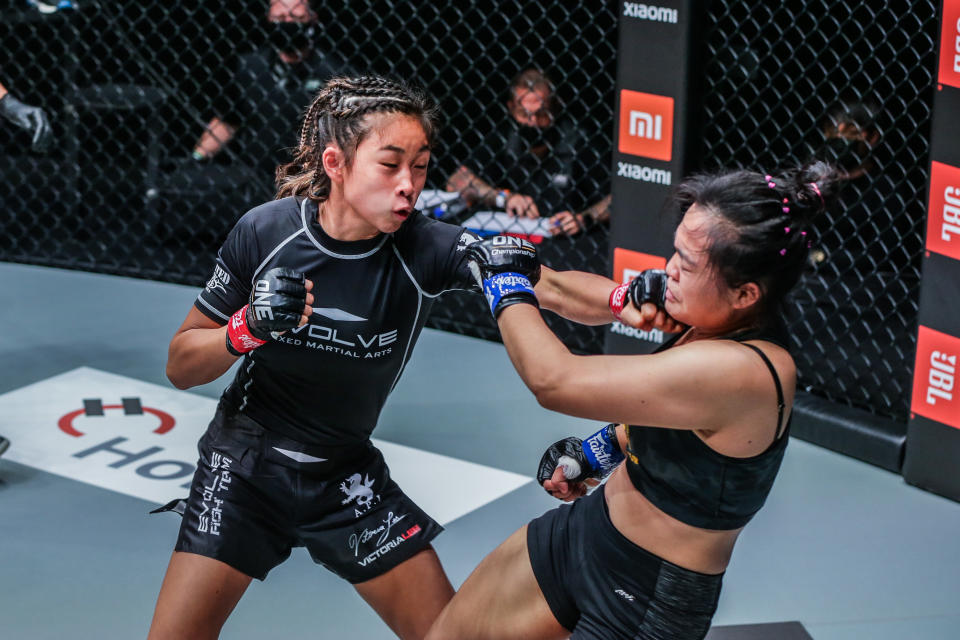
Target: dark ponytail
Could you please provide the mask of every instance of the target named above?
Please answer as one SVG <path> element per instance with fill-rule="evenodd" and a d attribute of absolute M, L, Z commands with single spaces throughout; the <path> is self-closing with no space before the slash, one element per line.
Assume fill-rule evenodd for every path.
<path fill-rule="evenodd" d="M 327 82 L 307 109 L 301 126 L 298 146 L 293 150 L 293 161 L 278 166 L 276 171 L 277 199 L 293 195 L 305 196 L 317 202 L 324 202 L 330 195 L 330 181 L 322 166 L 322 155 L 328 143 L 334 143 L 343 151 L 347 166 L 351 163 L 356 149 L 372 129 L 365 116 L 374 113 L 402 113 L 420 119 L 429 144 L 433 144 L 437 127 L 437 109 L 435 103 L 421 90 L 406 84 L 376 76 L 351 77 L 336 77 Z"/>
<path fill-rule="evenodd" d="M 823 162 L 815 161 L 799 168 L 770 174 L 740 170 L 694 175 L 679 184 L 671 197 L 670 204 L 678 215 L 678 222 L 694 203 L 716 216 L 717 224 L 712 225 L 708 232 L 707 252 L 709 261 L 716 269 L 724 284 L 733 289 L 753 281 L 760 287 L 762 294 L 760 311 L 765 315 L 775 313 L 808 264 L 809 247 L 812 241 L 812 221 L 826 210 L 839 178 L 834 168 Z"/>

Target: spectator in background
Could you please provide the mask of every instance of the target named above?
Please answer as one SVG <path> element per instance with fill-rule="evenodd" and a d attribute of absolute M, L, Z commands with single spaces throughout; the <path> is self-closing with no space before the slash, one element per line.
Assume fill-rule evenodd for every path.
<path fill-rule="evenodd" d="M 286 149 L 296 146 L 297 140 L 291 134 L 289 123 L 300 118 L 305 107 L 311 103 L 317 92 L 331 76 L 348 72 L 347 65 L 337 56 L 320 50 L 316 45 L 321 36 L 318 16 L 308 0 L 270 0 L 265 27 L 269 47 L 239 57 L 236 68 L 220 99 L 214 101 L 216 112 L 193 149 L 193 158 L 198 161 L 210 160 L 229 144 L 234 153 L 247 164 L 270 174 L 287 157 Z"/>
<path fill-rule="evenodd" d="M 610 196 L 596 197 L 607 178 L 607 163 L 602 161 L 582 129 L 561 114 L 553 82 L 540 69 L 526 68 L 512 79 L 506 105 L 510 118 L 505 119 L 500 129 L 447 179 L 447 191 L 458 191 L 470 206 L 481 205 L 505 209 L 511 215 L 533 218 L 549 214 L 557 234 L 572 235 L 598 222 L 609 219 Z M 582 207 L 580 214 L 572 212 Z"/>
<path fill-rule="evenodd" d="M 31 137 L 31 148 L 35 151 L 43 151 L 48 147 L 52 139 L 52 130 L 47 115 L 41 108 L 25 104 L 17 99 L 0 82 L 0 115 L 15 126 L 27 132 Z M 0 443 L 0 452 L 2 452 L 2 443 Z"/>

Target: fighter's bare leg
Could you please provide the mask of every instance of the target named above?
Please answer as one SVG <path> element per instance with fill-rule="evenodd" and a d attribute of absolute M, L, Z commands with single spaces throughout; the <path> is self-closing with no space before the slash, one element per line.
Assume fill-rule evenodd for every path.
<path fill-rule="evenodd" d="M 454 590 L 441 565 L 434 549 L 429 547 L 384 574 L 372 579 L 355 585 L 356 590 L 398 636 L 404 640 L 422 639 L 443 608 L 454 594 Z"/>
<path fill-rule="evenodd" d="M 549 607 L 534 576 L 527 549 L 527 527 L 524 526 L 488 555 L 470 575 L 436 621 L 427 636 L 427 640 L 467 640 L 478 639 L 517 640 L 551 640 L 569 637 L 570 632 L 559 624 Z"/>
<path fill-rule="evenodd" d="M 216 640 L 223 625 L 250 583 L 252 578 L 222 562 L 192 553 L 173 552 L 161 589 L 147 640 L 187 639 Z"/>

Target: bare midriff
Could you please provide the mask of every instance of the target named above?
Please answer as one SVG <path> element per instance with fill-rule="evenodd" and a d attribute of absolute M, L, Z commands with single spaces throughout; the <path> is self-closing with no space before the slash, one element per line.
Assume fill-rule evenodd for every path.
<path fill-rule="evenodd" d="M 613 526 L 628 540 L 667 561 L 684 568 L 706 574 L 718 574 L 724 572 L 729 562 L 736 540 L 742 529 L 726 530 L 708 530 L 686 524 L 668 515 L 656 507 L 633 486 L 624 465 L 620 465 L 606 481 L 605 496 Z"/>

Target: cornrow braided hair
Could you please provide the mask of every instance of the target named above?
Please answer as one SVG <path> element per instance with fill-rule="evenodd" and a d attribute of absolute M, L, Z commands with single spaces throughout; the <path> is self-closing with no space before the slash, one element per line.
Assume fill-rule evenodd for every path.
<path fill-rule="evenodd" d="M 278 166 L 276 171 L 277 199 L 293 195 L 305 196 L 319 203 L 326 200 L 330 193 L 330 180 L 323 169 L 322 154 L 328 145 L 335 144 L 344 152 L 345 163 L 349 166 L 359 145 L 371 131 L 373 125 L 365 116 L 376 113 L 394 113 L 410 115 L 420 120 L 429 144 L 433 144 L 437 128 L 437 109 L 435 103 L 420 89 L 399 81 L 373 75 L 354 77 L 334 77 L 326 83 L 306 110 L 300 130 L 298 145 L 293 151 L 292 161 Z"/>
<path fill-rule="evenodd" d="M 674 191 L 669 202 L 677 215 L 677 224 L 692 205 L 697 204 L 714 216 L 715 222 L 708 230 L 707 247 L 708 258 L 727 287 L 734 288 L 750 282 L 756 283 L 762 291 L 761 313 L 769 315 L 777 312 L 790 289 L 794 286 L 808 263 L 808 249 L 812 240 L 812 220 L 825 210 L 839 178 L 835 169 L 826 163 L 815 161 L 802 167 L 778 173 L 763 173 L 739 170 L 694 175 L 682 182 Z"/>

